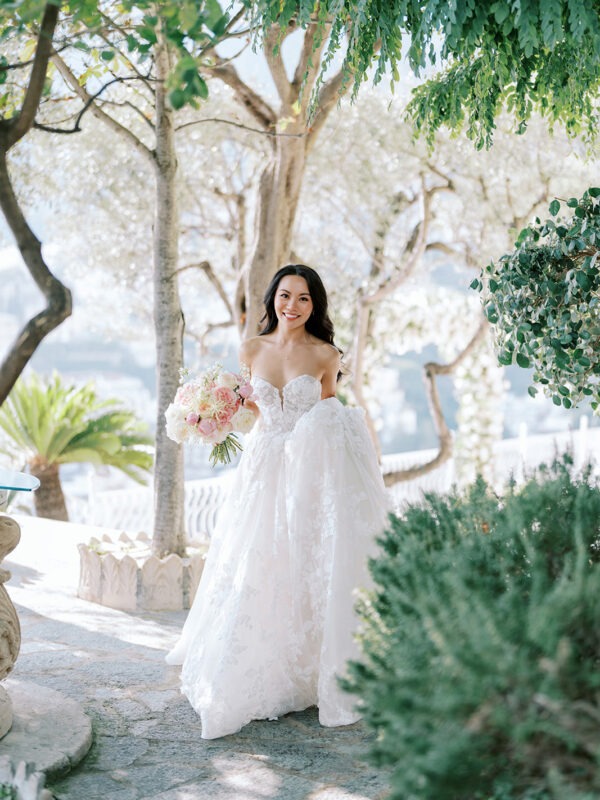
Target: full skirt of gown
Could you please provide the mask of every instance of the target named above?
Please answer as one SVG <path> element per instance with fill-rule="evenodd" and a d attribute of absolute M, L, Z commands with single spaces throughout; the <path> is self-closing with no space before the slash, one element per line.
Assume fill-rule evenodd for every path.
<path fill-rule="evenodd" d="M 252 720 L 273 718 L 317 704 L 320 724 L 328 726 L 348 725 L 360 718 L 354 708 L 356 698 L 340 689 L 336 678 L 344 674 L 347 660 L 359 656 L 354 636 L 358 624 L 354 610 L 357 588 L 370 586 L 367 561 L 386 522 L 388 505 L 381 475 L 361 410 L 345 408 L 336 398 L 320 400 L 321 382 L 305 374 L 287 384 L 281 397 L 278 389 L 262 378 L 253 378 L 254 394 L 262 415 L 250 434 L 211 542 L 198 590 L 177 644 L 166 658 L 169 664 L 182 664 L 181 688 L 202 720 L 202 738 L 211 739 L 233 733 Z"/>

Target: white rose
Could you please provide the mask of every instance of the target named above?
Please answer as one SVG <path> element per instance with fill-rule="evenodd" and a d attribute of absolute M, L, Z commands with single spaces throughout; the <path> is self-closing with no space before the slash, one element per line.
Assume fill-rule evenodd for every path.
<path fill-rule="evenodd" d="M 238 376 L 230 372 L 223 372 L 216 378 L 216 385 L 225 387 L 234 390 L 239 384 L 239 380 Z"/>
<path fill-rule="evenodd" d="M 223 443 L 231 431 L 222 429 L 216 429 L 213 433 L 206 435 L 202 437 L 203 442 L 214 445 Z"/>
<path fill-rule="evenodd" d="M 256 418 L 254 413 L 249 409 L 242 407 L 240 407 L 230 420 L 233 430 L 244 434 L 249 432 L 253 427 Z"/>
<path fill-rule="evenodd" d="M 183 417 L 179 408 L 171 403 L 165 412 L 166 426 L 167 437 L 178 443 L 182 443 L 187 437 L 191 429 Z"/>

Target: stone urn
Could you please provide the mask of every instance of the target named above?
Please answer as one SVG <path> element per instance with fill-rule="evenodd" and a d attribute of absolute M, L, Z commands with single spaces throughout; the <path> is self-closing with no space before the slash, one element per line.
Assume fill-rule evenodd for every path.
<path fill-rule="evenodd" d="M 10 579 L 10 572 L 0 567 L 0 680 L 4 679 L 11 671 L 15 663 L 20 649 L 21 637 L 20 625 L 16 611 L 3 584 Z M 17 522 L 8 516 L 0 515 L 0 564 L 8 553 L 16 547 L 20 539 L 20 528 Z M 13 715 L 12 703 L 8 694 L 4 688 L 0 686 L 0 739 L 11 729 Z"/>
<path fill-rule="evenodd" d="M 115 540 L 106 534 L 99 539 L 94 537 L 86 544 L 79 544 L 80 570 L 78 593 L 80 598 L 123 611 L 185 610 L 191 607 L 202 572 L 208 544 L 195 543 L 187 548 L 185 558 L 174 554 L 161 559 L 152 554 L 150 536 L 141 532 L 134 539 L 122 532 Z"/>

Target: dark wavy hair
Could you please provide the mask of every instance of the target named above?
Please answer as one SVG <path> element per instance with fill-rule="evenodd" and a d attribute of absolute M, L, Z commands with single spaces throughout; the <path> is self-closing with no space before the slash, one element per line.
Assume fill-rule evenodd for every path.
<path fill-rule="evenodd" d="M 335 346 L 334 341 L 334 327 L 328 313 L 328 300 L 326 290 L 320 277 L 316 271 L 310 267 L 300 264 L 287 265 L 279 269 L 271 281 L 264 296 L 265 313 L 260 322 L 265 324 L 259 335 L 269 334 L 275 330 L 278 324 L 275 308 L 275 297 L 279 283 L 285 276 L 294 275 L 302 277 L 306 280 L 313 305 L 313 311 L 305 326 L 307 332 L 315 337 Z"/>

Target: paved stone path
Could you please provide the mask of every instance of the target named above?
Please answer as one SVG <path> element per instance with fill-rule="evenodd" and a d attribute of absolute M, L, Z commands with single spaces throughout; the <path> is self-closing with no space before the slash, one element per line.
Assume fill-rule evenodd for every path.
<path fill-rule="evenodd" d="M 94 739 L 91 749 L 80 765 L 65 776 L 52 776 L 48 783 L 55 796 L 61 800 L 249 800 L 381 800 L 388 792 L 387 776 L 364 762 L 370 738 L 361 724 L 333 729 L 320 727 L 315 708 L 286 716 L 277 721 L 253 722 L 238 734 L 216 740 L 201 740 L 199 719 L 179 691 L 179 669 L 165 665 L 164 655 L 176 639 L 186 613 L 133 614 L 116 611 L 77 599 L 75 593 L 78 565 L 77 542 L 85 540 L 87 534 L 76 528 L 57 541 L 58 532 L 36 520 L 22 521 L 22 542 L 5 563 L 14 575 L 6 586 L 19 611 L 23 637 L 22 649 L 13 673 L 14 678 L 56 690 L 78 701 L 93 721 Z"/>

